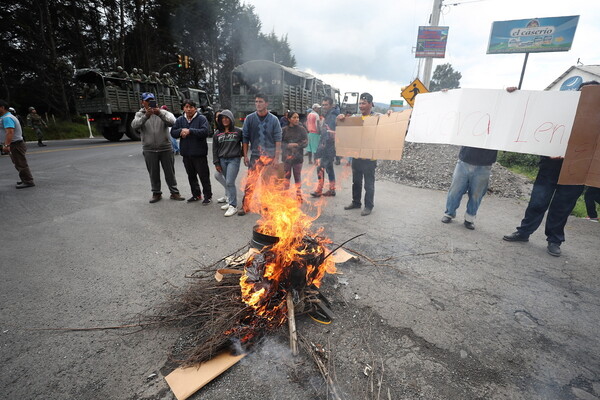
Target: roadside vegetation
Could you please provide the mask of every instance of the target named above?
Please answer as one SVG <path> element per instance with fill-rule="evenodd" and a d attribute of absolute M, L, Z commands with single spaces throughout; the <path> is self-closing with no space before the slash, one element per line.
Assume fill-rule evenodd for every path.
<path fill-rule="evenodd" d="M 44 140 L 58 140 L 82 138 L 89 138 L 90 135 L 87 122 L 84 116 L 77 116 L 71 121 L 49 119 L 47 123 L 47 127 L 43 128 L 44 136 Z M 33 141 L 37 139 L 32 128 L 26 127 L 24 129 L 24 135 L 27 141 Z M 92 132 L 95 137 L 102 137 L 101 133 L 97 132 L 92 124 Z"/>
<path fill-rule="evenodd" d="M 498 163 L 515 173 L 526 176 L 533 181 L 537 175 L 539 156 L 535 155 L 507 152 L 500 151 L 498 157 Z M 572 214 L 573 215 L 580 218 L 585 218 L 587 215 L 583 194 L 578 200 Z"/>

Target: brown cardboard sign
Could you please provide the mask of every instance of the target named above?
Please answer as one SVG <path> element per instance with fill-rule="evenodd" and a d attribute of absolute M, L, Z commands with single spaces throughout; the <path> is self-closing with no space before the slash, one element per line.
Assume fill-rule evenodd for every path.
<path fill-rule="evenodd" d="M 238 362 L 245 354 L 234 356 L 225 352 L 218 355 L 214 358 L 196 367 L 178 368 L 165 377 L 165 379 L 169 385 L 175 396 L 179 400 L 185 400 L 216 377 Z"/>
<path fill-rule="evenodd" d="M 361 117 L 350 117 L 338 122 L 336 130 L 336 154 L 339 156 L 380 160 L 401 160 L 404 145 L 404 141 L 410 117 L 411 110 L 404 110 L 404 111 L 378 116 L 368 117 L 363 120 Z"/>
<path fill-rule="evenodd" d="M 600 187 L 600 85 L 592 85 L 582 88 L 582 89 L 574 121 L 558 183 L 566 185 L 579 185 L 584 184 L 589 186 Z"/>

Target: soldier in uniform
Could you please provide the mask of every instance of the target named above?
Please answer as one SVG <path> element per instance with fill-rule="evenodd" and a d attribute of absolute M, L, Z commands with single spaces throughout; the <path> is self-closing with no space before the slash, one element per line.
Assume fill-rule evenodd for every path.
<path fill-rule="evenodd" d="M 130 75 L 130 79 L 134 81 L 140 82 L 142 79 L 142 78 L 137 68 L 133 68 L 132 72 Z"/>
<path fill-rule="evenodd" d="M 148 77 L 144 74 L 142 69 L 139 69 L 139 73 L 141 78 L 141 82 L 145 82 L 148 81 Z"/>
<path fill-rule="evenodd" d="M 41 128 L 47 126 L 45 122 L 40 115 L 39 115 L 34 107 L 29 107 L 29 113 L 27 116 L 27 125 L 33 129 L 38 139 L 38 146 L 43 147 L 48 146 L 42 142 L 43 138 L 43 132 Z"/>
<path fill-rule="evenodd" d="M 122 79 L 129 79 L 129 74 L 125 71 L 124 70 L 122 66 L 117 66 L 117 71 L 111 76 Z"/>

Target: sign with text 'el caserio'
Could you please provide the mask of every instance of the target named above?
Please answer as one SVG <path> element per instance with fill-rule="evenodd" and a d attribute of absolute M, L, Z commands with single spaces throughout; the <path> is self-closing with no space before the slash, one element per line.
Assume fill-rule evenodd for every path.
<path fill-rule="evenodd" d="M 580 92 L 568 91 L 516 91 L 510 94 L 505 90 L 479 89 L 456 89 L 445 92 L 438 92 L 419 95 L 413 110 L 408 134 L 405 140 L 413 142 L 449 144 L 548 156 L 564 156 L 576 113 Z"/>
<path fill-rule="evenodd" d="M 417 44 L 415 54 L 415 58 L 424 58 L 428 57 L 433 58 L 444 58 L 448 35 L 449 26 L 420 26 L 418 33 Z"/>
<path fill-rule="evenodd" d="M 573 41 L 579 18 L 579 16 L 565 16 L 561 17 L 535 18 L 519 20 L 503 21 L 495 21 L 492 25 L 487 53 L 488 54 L 523 53 L 544 52 L 566 51 L 570 50 Z"/>

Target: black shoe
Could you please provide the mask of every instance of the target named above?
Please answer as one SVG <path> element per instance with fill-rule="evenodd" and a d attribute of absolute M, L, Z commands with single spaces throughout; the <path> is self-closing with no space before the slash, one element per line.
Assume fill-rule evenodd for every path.
<path fill-rule="evenodd" d="M 352 203 L 349 205 L 344 207 L 345 210 L 348 210 L 361 208 L 361 206 L 360 204 Z"/>
<path fill-rule="evenodd" d="M 373 209 L 368 208 L 364 208 L 361 213 L 361 216 L 366 216 L 371 214 L 372 210 Z"/>
<path fill-rule="evenodd" d="M 35 185 L 33 182 L 29 183 L 22 182 L 16 185 L 16 189 L 21 189 L 25 188 L 34 187 Z"/>
<path fill-rule="evenodd" d="M 560 244 L 558 243 L 548 242 L 547 251 L 550 255 L 557 257 L 559 257 L 561 254 Z"/>
<path fill-rule="evenodd" d="M 452 222 L 452 218 L 448 216 L 444 216 L 441 220 L 441 222 L 447 224 L 451 222 Z"/>
<path fill-rule="evenodd" d="M 188 203 L 192 202 L 196 202 L 202 199 L 199 197 L 193 196 L 188 199 L 187 200 Z"/>
<path fill-rule="evenodd" d="M 464 221 L 464 225 L 467 229 L 472 230 L 476 229 L 475 228 L 474 223 L 469 221 L 464 220 L 466 221 Z"/>
<path fill-rule="evenodd" d="M 240 208 L 237 213 L 238 216 L 242 216 L 246 215 L 246 211 L 242 208 Z"/>
<path fill-rule="evenodd" d="M 317 198 L 322 196 L 322 192 L 316 191 L 309 194 L 312 195 L 310 196 Z"/>
<path fill-rule="evenodd" d="M 524 236 L 519 232 L 517 231 L 513 233 L 512 234 L 503 236 L 503 240 L 511 242 L 527 242 L 529 241 L 528 236 Z"/>
<path fill-rule="evenodd" d="M 47 145 L 41 142 L 38 142 L 38 146 L 41 147 L 46 147 Z"/>
<path fill-rule="evenodd" d="M 211 198 L 206 198 L 202 201 L 202 205 L 207 206 L 205 205 L 209 205 L 212 201 Z"/>
<path fill-rule="evenodd" d="M 332 197 L 336 196 L 336 191 L 334 190 L 328 190 L 328 191 L 323 193 L 322 196 Z"/>

